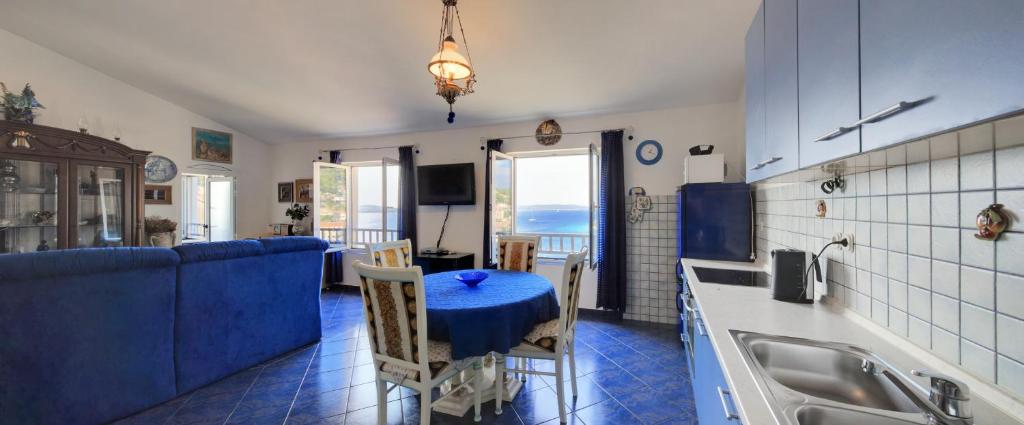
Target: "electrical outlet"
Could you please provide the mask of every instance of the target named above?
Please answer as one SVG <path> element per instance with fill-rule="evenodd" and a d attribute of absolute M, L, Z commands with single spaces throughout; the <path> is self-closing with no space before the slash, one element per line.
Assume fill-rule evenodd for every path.
<path fill-rule="evenodd" d="M 853 251 L 854 249 L 854 235 L 851 233 L 836 233 L 832 239 L 833 242 L 837 242 L 843 239 L 847 239 L 848 244 L 844 247 L 840 245 L 839 247 L 844 250 Z"/>

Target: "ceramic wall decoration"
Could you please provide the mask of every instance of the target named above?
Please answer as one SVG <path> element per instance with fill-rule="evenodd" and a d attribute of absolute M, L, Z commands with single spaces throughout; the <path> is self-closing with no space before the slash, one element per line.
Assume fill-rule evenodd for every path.
<path fill-rule="evenodd" d="M 541 123 L 537 128 L 535 133 L 535 137 L 538 143 L 545 146 L 549 146 L 557 144 L 561 138 L 562 130 L 559 124 L 552 118 Z"/>
<path fill-rule="evenodd" d="M 168 158 L 160 155 L 148 155 L 144 167 L 146 183 L 165 183 L 173 179 L 178 174 L 178 169 L 175 163 Z"/>
<path fill-rule="evenodd" d="M 824 218 L 826 216 L 827 212 L 827 206 L 825 201 L 821 199 L 820 199 L 816 201 L 816 216 L 820 218 Z"/>
<path fill-rule="evenodd" d="M 979 212 L 976 218 L 976 225 L 979 232 L 974 236 L 979 239 L 993 241 L 997 240 L 1002 232 L 1005 231 L 1009 223 L 1009 219 L 1001 204 L 993 204 Z"/>
<path fill-rule="evenodd" d="M 641 187 L 634 187 L 629 190 L 629 194 L 634 197 L 633 205 L 627 216 L 627 220 L 633 225 L 642 221 L 645 212 L 651 209 L 652 205 L 652 201 L 650 197 L 646 195 L 645 190 Z"/>
<path fill-rule="evenodd" d="M 192 127 L 192 160 L 225 163 L 232 164 L 233 156 L 233 135 L 229 133 Z"/>

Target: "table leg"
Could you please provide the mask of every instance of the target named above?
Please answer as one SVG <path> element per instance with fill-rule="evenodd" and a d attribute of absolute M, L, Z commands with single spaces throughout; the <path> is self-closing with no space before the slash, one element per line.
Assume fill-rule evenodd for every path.
<path fill-rule="evenodd" d="M 487 355 L 484 360 L 482 369 L 480 369 L 482 385 L 481 397 L 483 401 L 495 400 L 496 394 L 496 382 L 503 382 L 502 398 L 506 401 L 512 401 L 524 384 L 517 379 L 513 379 L 506 374 L 505 379 L 495 379 L 495 361 L 504 361 L 504 356 L 497 356 Z M 462 417 L 474 406 L 472 391 L 460 391 L 445 398 L 434 405 L 433 410 L 437 412 Z M 468 371 L 463 371 L 441 386 L 441 396 L 445 395 L 469 377 L 465 375 Z"/>

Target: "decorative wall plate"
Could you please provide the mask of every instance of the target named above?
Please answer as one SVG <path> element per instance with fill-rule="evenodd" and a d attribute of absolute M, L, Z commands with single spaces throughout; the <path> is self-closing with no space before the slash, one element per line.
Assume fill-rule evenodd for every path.
<path fill-rule="evenodd" d="M 535 136 L 538 143 L 545 146 L 550 146 L 560 142 L 562 130 L 558 123 L 552 118 L 541 123 L 536 129 Z"/>
<path fill-rule="evenodd" d="M 146 161 L 144 168 L 145 172 L 145 178 L 147 183 L 164 183 L 170 181 L 177 175 L 178 171 L 176 164 L 168 158 L 160 155 L 148 155 Z"/>

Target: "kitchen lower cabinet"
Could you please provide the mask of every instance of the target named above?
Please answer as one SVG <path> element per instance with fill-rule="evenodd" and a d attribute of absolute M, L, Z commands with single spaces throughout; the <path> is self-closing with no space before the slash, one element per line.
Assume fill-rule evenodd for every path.
<path fill-rule="evenodd" d="M 799 160 L 801 168 L 860 153 L 861 148 L 860 129 L 852 125 L 860 120 L 860 93 L 858 0 L 817 0 L 798 2 L 799 138 Z"/>
<path fill-rule="evenodd" d="M 693 357 L 693 374 L 691 378 L 698 418 L 701 425 L 737 425 L 741 423 L 722 369 L 698 310 L 697 317 L 694 324 L 696 329 L 691 346 L 694 352 Z"/>
<path fill-rule="evenodd" d="M 1024 37 L 1024 0 L 950 0 L 937 2 L 932 0 L 860 0 L 860 48 L 862 120 L 862 149 L 866 151 L 940 132 L 1024 109 L 1024 49 L 1020 46 Z"/>

